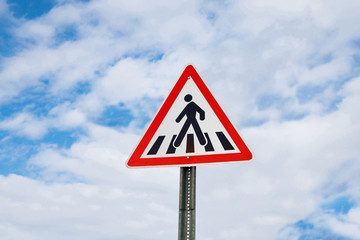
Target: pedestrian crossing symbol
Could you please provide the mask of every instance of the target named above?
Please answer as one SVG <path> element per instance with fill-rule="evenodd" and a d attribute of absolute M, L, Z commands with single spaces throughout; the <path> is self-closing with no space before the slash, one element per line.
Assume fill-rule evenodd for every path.
<path fill-rule="evenodd" d="M 148 128 L 140 142 L 126 164 L 129 167 L 166 166 L 192 166 L 201 164 L 220 163 L 251 160 L 252 154 L 205 84 L 192 65 L 187 66 Z"/>

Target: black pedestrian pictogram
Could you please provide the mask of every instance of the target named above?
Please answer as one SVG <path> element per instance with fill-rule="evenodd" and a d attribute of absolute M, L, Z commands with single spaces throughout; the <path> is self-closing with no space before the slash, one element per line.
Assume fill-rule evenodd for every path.
<path fill-rule="evenodd" d="M 192 101 L 192 95 L 188 94 L 183 98 L 188 103 L 175 120 L 178 124 L 185 116 L 186 118 L 183 126 L 178 134 L 167 136 L 163 135 L 159 135 L 146 155 L 158 155 L 161 146 L 164 142 L 168 146 L 166 150 L 166 154 L 175 154 L 178 148 L 182 143 L 186 135 L 186 146 L 185 153 L 195 153 L 195 143 L 194 139 L 195 135 L 198 139 L 199 143 L 203 146 L 206 152 L 211 152 L 215 151 L 212 141 L 208 133 L 202 131 L 198 122 L 197 117 L 197 112 L 199 115 L 199 119 L 204 122 L 205 118 L 205 111 L 199 107 L 196 103 Z M 236 150 L 235 149 L 230 142 L 226 136 L 223 131 L 215 131 L 211 133 L 213 138 L 217 138 L 221 145 L 224 151 Z M 187 132 L 191 125 L 194 130 L 195 134 Z M 161 156 L 165 150 L 164 148 L 160 153 Z M 166 137 L 168 140 L 164 141 Z"/>
<path fill-rule="evenodd" d="M 198 139 L 200 144 L 202 145 L 206 145 L 206 140 L 204 135 L 202 131 L 196 118 L 196 114 L 199 113 L 201 121 L 205 120 L 205 114 L 204 110 L 199 107 L 196 103 L 192 101 L 192 96 L 191 94 L 187 94 L 184 98 L 185 102 L 189 102 L 183 110 L 175 120 L 178 124 L 182 119 L 182 118 L 186 116 L 186 120 L 180 132 L 176 138 L 174 142 L 174 147 L 179 147 L 181 144 L 190 126 L 192 126 Z"/>

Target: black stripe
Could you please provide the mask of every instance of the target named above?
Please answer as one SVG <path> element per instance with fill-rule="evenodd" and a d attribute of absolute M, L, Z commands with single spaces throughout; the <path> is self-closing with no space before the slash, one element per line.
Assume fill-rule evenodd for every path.
<path fill-rule="evenodd" d="M 165 137 L 166 136 L 159 136 L 151 148 L 147 154 L 148 155 L 153 155 L 157 154 L 158 151 Z"/>
<path fill-rule="evenodd" d="M 210 139 L 208 133 L 204 133 L 205 136 L 207 140 L 207 145 L 205 147 L 206 152 L 213 151 L 214 151 L 214 149 Z"/>
<path fill-rule="evenodd" d="M 170 144 L 167 150 L 166 154 L 174 154 L 176 150 L 176 149 L 173 145 L 174 142 L 177 135 L 173 135 L 172 139 L 171 140 Z"/>
<path fill-rule="evenodd" d="M 234 148 L 226 137 L 223 132 L 216 132 L 217 135 L 225 151 L 226 150 L 234 150 Z"/>
<path fill-rule="evenodd" d="M 192 134 L 188 134 L 187 136 L 187 140 L 186 153 L 190 153 L 194 152 L 194 135 Z"/>

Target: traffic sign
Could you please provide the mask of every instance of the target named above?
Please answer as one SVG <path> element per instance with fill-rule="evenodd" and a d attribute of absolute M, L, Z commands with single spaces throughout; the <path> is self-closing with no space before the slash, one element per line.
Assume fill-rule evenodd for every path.
<path fill-rule="evenodd" d="M 135 150 L 130 157 L 126 164 L 129 167 L 172 166 L 193 166 L 201 164 L 220 163 L 251 160 L 252 154 L 242 139 L 237 131 L 211 93 L 193 66 L 187 66 L 145 133 Z"/>

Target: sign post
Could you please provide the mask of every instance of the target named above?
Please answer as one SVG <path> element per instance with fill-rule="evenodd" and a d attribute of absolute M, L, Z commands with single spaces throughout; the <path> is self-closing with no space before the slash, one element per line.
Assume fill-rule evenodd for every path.
<path fill-rule="evenodd" d="M 189 65 L 185 69 L 161 107 L 134 151 L 126 163 L 126 166 L 131 168 L 136 167 L 180 166 L 179 215 L 179 225 L 178 240 L 195 240 L 195 236 L 196 170 L 195 166 L 203 164 L 223 163 L 243 161 L 247 161 L 252 159 L 252 154 L 234 126 L 230 121 L 222 109 L 193 66 Z"/>
<path fill-rule="evenodd" d="M 179 221 L 178 236 L 178 240 L 195 240 L 195 236 L 196 210 L 195 208 L 196 204 L 196 167 L 180 167 L 180 177 L 179 200 Z"/>

